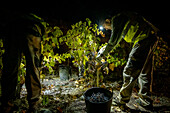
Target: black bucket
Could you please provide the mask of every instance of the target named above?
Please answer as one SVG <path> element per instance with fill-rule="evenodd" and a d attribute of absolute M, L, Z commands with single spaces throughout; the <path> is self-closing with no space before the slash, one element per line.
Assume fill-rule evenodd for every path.
<path fill-rule="evenodd" d="M 113 93 L 108 90 L 103 88 L 94 87 L 89 89 L 84 93 L 85 101 L 86 105 L 87 113 L 110 113 L 111 106 L 112 102 Z M 99 93 L 99 92 L 104 94 L 104 95 L 108 97 L 108 100 L 103 102 L 95 102 L 89 101 L 88 97 L 89 97 L 95 93 Z"/>

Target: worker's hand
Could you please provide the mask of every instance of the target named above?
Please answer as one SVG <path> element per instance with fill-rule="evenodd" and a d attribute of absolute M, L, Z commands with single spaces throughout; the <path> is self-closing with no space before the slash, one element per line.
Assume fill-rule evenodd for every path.
<path fill-rule="evenodd" d="M 97 69 L 101 67 L 102 63 L 100 62 L 96 62 L 96 64 L 95 68 Z"/>
<path fill-rule="evenodd" d="M 98 60 L 102 60 L 101 56 L 102 58 L 103 56 L 103 52 L 105 51 L 106 45 L 104 46 L 98 51 L 96 59 Z"/>
<path fill-rule="evenodd" d="M 106 59 L 101 59 L 100 61 L 96 62 L 96 69 L 100 68 L 106 65 L 107 63 L 108 62 L 104 60 Z"/>
<path fill-rule="evenodd" d="M 96 64 L 95 68 L 96 66 L 96 69 L 100 67 L 102 64 L 102 56 L 101 58 L 100 54 L 98 54 L 95 61 L 96 61 L 95 65 Z"/>
<path fill-rule="evenodd" d="M 106 47 L 107 46 L 103 46 L 99 51 L 97 54 L 96 61 L 97 61 L 96 64 L 96 69 L 100 68 L 103 64 L 105 61 L 103 58 L 103 53 Z"/>

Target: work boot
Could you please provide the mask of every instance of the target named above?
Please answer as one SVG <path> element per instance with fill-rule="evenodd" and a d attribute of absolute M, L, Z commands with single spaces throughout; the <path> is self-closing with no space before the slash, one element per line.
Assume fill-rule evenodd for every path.
<path fill-rule="evenodd" d="M 29 108 L 27 112 L 28 113 L 38 113 L 39 112 L 38 109 L 30 108 Z"/>
<path fill-rule="evenodd" d="M 40 105 L 41 101 L 41 99 L 37 100 L 39 101 L 29 103 L 29 108 L 27 112 L 28 113 L 52 113 L 50 110 L 46 109 L 41 109 Z"/>
<path fill-rule="evenodd" d="M 144 108 L 145 110 L 149 110 L 153 111 L 153 101 L 152 99 L 149 105 L 144 104 L 140 99 L 137 99 L 135 100 L 137 104 Z"/>
<path fill-rule="evenodd" d="M 35 107 L 29 106 L 29 108 L 27 112 L 28 113 L 38 113 L 39 110 L 38 107 Z"/>
<path fill-rule="evenodd" d="M 37 108 L 32 108 L 30 107 L 27 112 L 28 113 L 52 113 L 49 109 L 45 109 Z"/>
<path fill-rule="evenodd" d="M 28 101 L 29 105 L 28 113 L 38 113 L 41 101 L 40 98 L 39 100 L 33 102 L 29 102 Z"/>
<path fill-rule="evenodd" d="M 2 113 L 12 113 L 14 109 L 14 104 L 13 103 L 9 101 L 10 102 L 4 103 L 2 103 L 1 109 Z"/>
<path fill-rule="evenodd" d="M 121 103 L 118 98 L 116 98 L 112 101 L 115 103 L 114 105 L 119 107 L 122 111 L 129 112 L 130 112 L 131 109 L 125 104 L 127 103 Z"/>

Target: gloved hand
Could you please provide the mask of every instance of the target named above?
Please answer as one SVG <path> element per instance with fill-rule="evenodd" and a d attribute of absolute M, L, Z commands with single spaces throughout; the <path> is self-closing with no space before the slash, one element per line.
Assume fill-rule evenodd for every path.
<path fill-rule="evenodd" d="M 100 68 L 102 68 L 100 67 L 105 68 L 108 63 L 108 62 L 103 59 L 98 62 L 96 62 L 96 69 Z"/>
<path fill-rule="evenodd" d="M 101 58 L 107 56 L 109 52 L 113 49 L 113 46 L 112 45 L 108 43 L 108 44 L 102 47 L 99 51 L 96 58 L 97 62 L 99 62 L 103 59 Z"/>
<path fill-rule="evenodd" d="M 103 59 L 103 52 L 105 51 L 106 47 L 106 45 L 104 46 L 98 51 L 96 59 L 97 63 L 96 61 L 96 69 L 97 69 L 102 66 L 102 63 L 106 61 Z"/>
<path fill-rule="evenodd" d="M 107 46 L 103 46 L 99 51 L 97 54 L 96 61 L 99 63 L 103 63 L 101 62 L 103 55 L 103 53 L 106 47 Z"/>

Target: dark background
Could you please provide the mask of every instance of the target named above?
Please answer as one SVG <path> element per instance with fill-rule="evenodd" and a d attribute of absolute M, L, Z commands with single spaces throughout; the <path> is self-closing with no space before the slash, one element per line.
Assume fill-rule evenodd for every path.
<path fill-rule="evenodd" d="M 43 18 L 48 22 L 52 24 L 61 26 L 62 23 L 65 27 L 66 27 L 79 21 L 85 21 L 85 18 L 89 18 L 94 23 L 100 24 L 103 21 L 108 17 L 111 17 L 118 13 L 122 11 L 131 11 L 136 12 L 142 15 L 153 24 L 160 29 L 162 33 L 166 34 L 170 34 L 169 27 L 170 29 L 170 25 L 169 6 L 170 8 L 168 1 L 167 2 L 157 1 L 147 1 L 141 0 L 143 1 L 137 0 L 132 2 L 125 0 L 127 1 L 105 0 L 92 1 L 86 0 L 87 1 L 79 0 L 80 1 L 74 0 L 75 1 L 67 0 L 58 0 L 54 1 L 44 1 L 33 3 L 29 2 L 21 3 L 16 3 L 16 2 L 8 4 L 5 8 L 3 4 L 1 4 L 0 13 L 0 25 L 4 25 L 6 23 L 12 18 L 12 13 L 19 12 L 30 12 L 34 13 Z"/>

